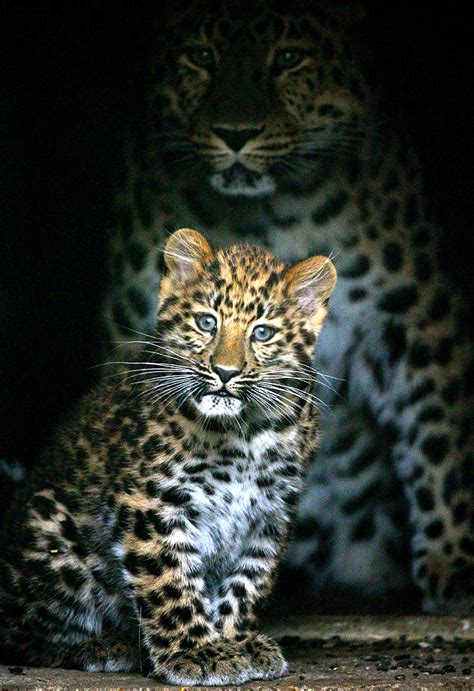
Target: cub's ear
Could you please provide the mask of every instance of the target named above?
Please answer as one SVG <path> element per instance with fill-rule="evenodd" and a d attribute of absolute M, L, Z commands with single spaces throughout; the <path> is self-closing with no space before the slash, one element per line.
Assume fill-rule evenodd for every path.
<path fill-rule="evenodd" d="M 191 278 L 202 265 L 210 261 L 214 255 L 212 248 L 204 237 L 198 232 L 191 229 L 184 228 L 178 230 L 171 235 L 166 244 L 164 251 L 164 259 L 172 281 L 184 283 Z"/>
<path fill-rule="evenodd" d="M 328 257 L 316 256 L 307 259 L 290 268 L 287 272 L 288 290 L 290 297 L 297 302 L 303 311 L 316 325 L 322 322 L 326 314 L 326 304 L 336 284 L 337 274 L 334 264 Z"/>

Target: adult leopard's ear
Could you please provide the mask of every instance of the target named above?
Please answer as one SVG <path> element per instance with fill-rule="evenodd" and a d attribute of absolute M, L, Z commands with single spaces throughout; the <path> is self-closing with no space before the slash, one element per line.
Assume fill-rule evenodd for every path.
<path fill-rule="evenodd" d="M 350 2 L 343 0 L 336 2 L 333 0 L 318 0 L 316 4 L 313 0 L 309 0 L 310 4 L 317 8 L 317 10 L 342 28 L 346 28 L 353 29 L 359 27 L 369 14 L 369 10 L 366 3 L 359 0 L 351 0 Z"/>
<path fill-rule="evenodd" d="M 316 328 L 321 326 L 327 312 L 327 302 L 336 285 L 337 273 L 334 265 L 329 258 L 322 256 L 308 258 L 292 267 L 287 271 L 288 291 L 290 298 L 297 301 L 299 306 Z"/>
<path fill-rule="evenodd" d="M 205 238 L 198 232 L 192 229 L 182 228 L 173 233 L 167 241 L 164 251 L 164 257 L 169 277 L 173 283 L 185 283 L 206 263 L 210 261 L 214 255 L 212 248 Z"/>

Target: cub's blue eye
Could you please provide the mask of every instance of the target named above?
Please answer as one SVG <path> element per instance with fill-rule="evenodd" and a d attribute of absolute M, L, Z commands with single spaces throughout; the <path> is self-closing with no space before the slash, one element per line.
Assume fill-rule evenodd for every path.
<path fill-rule="evenodd" d="M 217 318 L 210 314 L 202 314 L 195 317 L 196 323 L 200 330 L 204 332 L 211 332 L 215 330 L 217 326 Z"/>
<path fill-rule="evenodd" d="M 276 330 L 272 327 L 264 325 L 259 325 L 254 328 L 252 334 L 252 339 L 259 342 L 267 342 L 273 337 L 276 332 Z"/>
<path fill-rule="evenodd" d="M 287 69 L 295 67 L 301 63 L 304 57 L 304 52 L 298 49 L 294 49 L 292 50 L 282 50 L 278 52 L 273 63 L 278 67 L 283 69 Z"/>
<path fill-rule="evenodd" d="M 190 59 L 195 65 L 206 68 L 211 67 L 214 63 L 214 59 L 212 51 L 210 49 L 200 48 L 196 48 L 189 51 L 188 55 Z"/>

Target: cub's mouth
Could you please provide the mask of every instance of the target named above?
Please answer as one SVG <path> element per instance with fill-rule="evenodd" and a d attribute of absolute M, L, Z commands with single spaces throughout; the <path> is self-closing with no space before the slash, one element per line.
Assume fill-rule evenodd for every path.
<path fill-rule="evenodd" d="M 250 170 L 240 163 L 236 162 L 224 171 L 209 175 L 209 181 L 211 186 L 222 194 L 232 196 L 261 196 L 268 195 L 274 192 L 275 188 L 275 183 L 272 177 L 267 174 L 263 174 Z"/>
<path fill-rule="evenodd" d="M 238 398 L 225 389 L 221 389 L 217 391 L 212 393 L 212 395 L 217 396 L 219 396 L 223 398 Z"/>
<path fill-rule="evenodd" d="M 243 401 L 226 391 L 222 390 L 221 391 L 204 394 L 199 400 L 195 400 L 195 404 L 200 413 L 208 417 L 233 417 L 239 415 L 243 407 Z"/>

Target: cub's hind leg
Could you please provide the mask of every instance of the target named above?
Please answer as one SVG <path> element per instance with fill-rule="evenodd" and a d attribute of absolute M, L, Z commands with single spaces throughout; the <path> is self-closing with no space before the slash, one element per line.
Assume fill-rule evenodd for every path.
<path fill-rule="evenodd" d="M 79 644 L 71 645 L 63 650 L 59 665 L 66 668 L 80 668 L 92 672 L 121 672 L 142 669 L 147 663 L 146 651 L 140 648 L 140 639 L 135 636 L 130 640 L 126 640 L 121 634 L 105 633 L 98 638 L 92 637 Z"/>
<path fill-rule="evenodd" d="M 106 586 L 101 561 L 88 548 L 88 528 L 67 509 L 68 498 L 59 499 L 52 490 L 43 490 L 32 497 L 17 533 L 13 524 L 10 533 L 16 537 L 7 544 L 6 559 L 0 571 L 0 641 L 5 661 L 50 666 L 64 665 L 94 669 L 106 667 L 118 662 L 115 658 L 105 659 L 103 652 L 94 658 L 93 651 L 99 651 L 93 640 L 110 627 L 105 612 L 113 609 L 117 625 L 121 617 L 125 624 L 132 619 L 133 611 L 126 601 Z M 122 668 L 130 669 L 135 663 L 137 646 L 128 654 L 121 652 L 120 658 Z M 101 646 L 105 650 L 111 651 L 110 645 Z"/>

